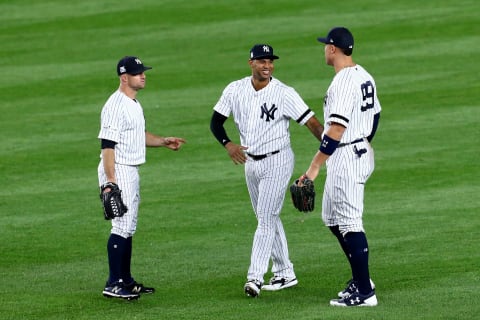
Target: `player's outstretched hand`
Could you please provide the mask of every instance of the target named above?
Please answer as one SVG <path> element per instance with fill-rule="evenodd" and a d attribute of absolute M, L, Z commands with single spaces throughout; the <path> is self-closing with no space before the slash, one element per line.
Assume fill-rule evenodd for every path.
<path fill-rule="evenodd" d="M 228 142 L 225 146 L 230 157 L 235 164 L 243 164 L 246 162 L 246 158 L 245 151 L 249 147 L 246 147 L 232 143 L 233 142 Z"/>
<path fill-rule="evenodd" d="M 164 138 L 165 143 L 165 147 L 175 151 L 179 150 L 184 143 L 186 143 L 185 139 L 176 137 L 168 137 Z"/>

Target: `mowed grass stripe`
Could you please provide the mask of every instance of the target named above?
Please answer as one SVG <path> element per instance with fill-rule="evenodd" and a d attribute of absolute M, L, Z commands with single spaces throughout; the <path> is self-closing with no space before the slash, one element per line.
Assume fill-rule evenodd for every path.
<path fill-rule="evenodd" d="M 479 257 L 476 248 L 476 169 L 478 130 L 474 122 L 478 115 L 478 67 L 473 58 L 478 46 L 477 1 L 387 3 L 383 1 L 344 2 L 325 5 L 311 0 L 265 2 L 268 12 L 244 0 L 233 6 L 228 2 L 213 5 L 208 1 L 141 1 L 133 9 L 130 4 L 111 1 L 72 3 L 63 1 L 37 2 L 26 1 L 0 4 L 2 54 L 5 73 L 15 76 L 0 78 L 0 87 L 7 96 L 0 107 L 3 137 L 1 141 L 0 232 L 2 239 L 0 267 L 8 294 L 0 294 L 0 312 L 5 319 L 103 319 L 113 314 L 154 319 L 226 319 L 251 318 L 342 319 L 346 317 L 361 319 L 469 319 L 480 311 L 473 301 Z M 348 268 L 335 240 L 321 222 L 319 212 L 306 216 L 292 210 L 288 197 L 282 215 L 300 285 L 290 291 L 262 294 L 261 299 L 247 300 L 242 293 L 255 223 L 244 182 L 243 167 L 234 166 L 209 131 L 208 124 L 213 106 L 227 82 L 248 74 L 247 54 L 254 41 L 269 41 L 280 56 L 275 74 L 287 83 L 295 86 L 322 119 L 321 102 L 334 71 L 323 63 L 323 47 L 314 40 L 334 25 L 349 25 L 357 37 L 356 60 L 370 70 L 377 80 L 384 113 L 375 142 L 377 169 L 367 185 L 365 222 L 371 247 L 372 274 L 377 285 L 380 306 L 369 310 L 337 310 L 327 305 L 349 277 Z M 101 289 L 106 277 L 106 239 L 110 225 L 102 218 L 96 180 L 99 111 L 106 98 L 118 85 L 113 66 L 118 58 L 125 54 L 136 54 L 155 68 L 148 73 L 148 87 L 140 95 L 150 131 L 185 136 L 189 142 L 183 151 L 148 150 L 148 162 L 142 169 L 142 211 L 134 246 L 134 271 L 139 280 L 157 287 L 158 293 L 131 304 L 101 298 Z M 292 141 L 297 157 L 296 174 L 305 169 L 318 146 L 307 130 L 292 123 Z M 142 18 L 125 25 L 118 22 L 128 13 Z M 316 184 L 321 195 L 324 171 Z M 232 137 L 238 140 L 231 122 L 227 123 Z"/>

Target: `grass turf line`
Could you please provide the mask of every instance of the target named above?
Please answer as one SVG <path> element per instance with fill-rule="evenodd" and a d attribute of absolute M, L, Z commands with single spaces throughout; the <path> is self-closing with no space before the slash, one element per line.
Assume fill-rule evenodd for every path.
<path fill-rule="evenodd" d="M 28 0 L 0 3 L 2 58 L 5 77 L 0 78 L 0 89 L 4 93 L 1 106 L 0 195 L 1 272 L 5 290 L 0 291 L 0 314 L 3 319 L 99 319 L 114 315 L 158 319 L 227 319 L 254 318 L 339 319 L 347 316 L 362 319 L 468 319 L 480 311 L 473 298 L 478 281 L 477 216 L 478 147 L 478 64 L 473 60 L 480 44 L 476 1 L 437 1 L 433 3 L 369 1 L 321 4 L 317 1 L 266 1 L 267 12 L 245 0 L 234 7 L 227 3 L 213 5 L 208 1 L 140 1 L 133 9 L 129 3 L 84 1 L 80 4 L 64 1 L 35 2 Z M 349 310 L 330 308 L 328 302 L 350 276 L 338 246 L 316 214 L 305 216 L 295 213 L 287 199 L 282 215 L 300 285 L 283 292 L 263 292 L 260 299 L 249 300 L 242 293 L 255 223 L 245 186 L 242 167 L 234 166 L 207 129 L 211 110 L 227 82 L 248 74 L 247 55 L 253 42 L 270 42 L 280 57 L 274 75 L 296 88 L 322 119 L 321 100 L 334 72 L 323 63 L 323 48 L 314 39 L 339 23 L 350 27 L 357 39 L 355 59 L 375 75 L 384 112 L 375 144 L 377 167 L 367 187 L 365 220 L 371 248 L 371 268 L 378 290 L 379 306 L 373 309 Z M 158 292 L 133 303 L 104 299 L 100 292 L 107 273 L 105 245 L 109 227 L 102 218 L 96 182 L 99 147 L 97 139 L 100 107 L 117 84 L 114 68 L 117 60 L 125 54 L 136 54 L 155 68 L 147 74 L 147 89 L 138 95 L 144 106 L 149 130 L 162 134 L 186 136 L 188 143 L 180 153 L 149 149 L 148 162 L 142 169 L 142 204 L 138 232 L 134 241 L 133 271 L 138 279 L 156 287 Z M 292 124 L 292 142 L 297 157 L 295 176 L 305 169 L 318 145 L 305 129 Z M 139 17 L 124 23 L 122 17 Z"/>

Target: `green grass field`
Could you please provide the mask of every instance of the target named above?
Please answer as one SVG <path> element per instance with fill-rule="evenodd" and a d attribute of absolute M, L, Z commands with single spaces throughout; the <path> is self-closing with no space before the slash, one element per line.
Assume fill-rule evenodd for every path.
<path fill-rule="evenodd" d="M 478 53 L 480 49 L 480 4 L 477 0 L 391 1 L 246 0 L 228 1 L 139 0 L 134 2 L 106 0 L 66 1 L 0 0 L 1 103 L 0 108 L 0 319 L 471 319 L 479 316 L 480 308 L 475 297 L 480 288 L 479 211 L 480 91 Z M 346 262 L 332 234 L 323 226 L 319 213 L 301 215 L 286 201 L 282 215 L 289 242 L 290 251 L 300 283 L 297 287 L 279 292 L 263 292 L 259 299 L 248 299 L 243 293 L 255 223 L 245 185 L 242 166 L 235 166 L 208 130 L 212 109 L 226 84 L 248 74 L 248 52 L 253 43 L 269 42 L 281 58 L 276 63 L 275 77 L 294 87 L 322 119 L 322 98 L 333 76 L 333 69 L 324 64 L 323 47 L 315 39 L 339 24 L 351 28 L 356 40 L 354 58 L 374 75 L 383 109 L 381 124 L 375 140 L 376 170 L 367 185 L 365 219 L 371 253 L 371 273 L 377 287 L 378 308 L 336 309 L 327 304 L 350 277 Z M 106 99 L 118 87 L 115 65 L 123 55 L 136 55 L 155 68 L 147 73 L 147 88 L 139 94 L 150 132 L 184 137 L 189 141 L 178 154 L 165 149 L 149 149 L 147 164 L 142 167 L 142 200 L 138 230 L 135 236 L 132 269 L 137 280 L 156 287 L 158 292 L 134 302 L 106 299 L 100 294 L 107 276 L 106 242 L 110 227 L 102 217 L 97 185 L 99 113 Z M 307 129 L 291 123 L 292 143 L 296 156 L 295 177 L 307 168 L 318 144 Z M 227 126 L 231 137 L 238 137 L 230 120 Z M 317 189 L 321 194 L 324 171 L 317 181 Z"/>

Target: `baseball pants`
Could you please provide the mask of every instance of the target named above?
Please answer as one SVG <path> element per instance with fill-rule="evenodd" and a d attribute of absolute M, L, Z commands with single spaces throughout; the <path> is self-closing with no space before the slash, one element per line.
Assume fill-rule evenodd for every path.
<path fill-rule="evenodd" d="M 136 230 L 138 215 L 138 211 L 140 200 L 140 187 L 139 166 L 134 166 L 115 164 L 115 174 L 119 188 L 122 192 L 121 196 L 124 203 L 128 209 L 127 213 L 123 216 L 111 220 L 112 228 L 110 233 L 126 238 L 132 237 Z M 99 186 L 108 181 L 104 171 L 103 162 L 101 161 L 98 168 L 98 172 Z"/>
<path fill-rule="evenodd" d="M 276 154 L 268 157 L 262 160 L 256 161 L 249 158 L 245 165 L 245 169 L 246 181 L 251 201 L 258 223 L 254 236 L 251 257 L 251 263 L 248 271 L 247 280 L 260 280 L 263 284 L 263 278 L 268 269 L 270 258 L 272 259 L 272 271 L 275 276 L 286 277 L 295 277 L 293 266 L 289 258 L 287 241 L 283 225 L 280 219 L 280 213 L 283 206 L 286 190 L 293 172 L 294 162 L 294 153 L 289 147 Z"/>

